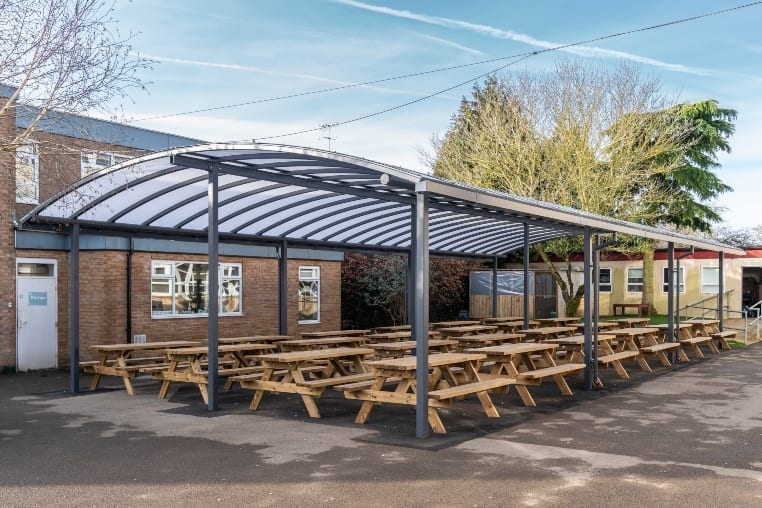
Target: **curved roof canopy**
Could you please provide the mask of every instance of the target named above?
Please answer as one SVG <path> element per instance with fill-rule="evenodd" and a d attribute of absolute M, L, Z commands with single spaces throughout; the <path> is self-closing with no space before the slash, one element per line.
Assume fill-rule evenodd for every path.
<path fill-rule="evenodd" d="M 41 204 L 19 221 L 22 228 L 32 223 L 79 224 L 83 229 L 116 230 L 131 234 L 159 234 L 206 238 L 209 217 L 208 178 L 211 171 L 219 173 L 218 223 L 220 239 L 288 243 L 311 247 L 399 251 L 410 250 L 417 192 L 429 197 L 429 249 L 434 253 L 491 257 L 503 255 L 524 246 L 524 223 L 529 225 L 529 244 L 582 233 L 588 228 L 594 233 L 619 232 L 706 249 L 741 254 L 739 249 L 710 241 L 507 194 L 476 188 L 364 159 L 315 149 L 269 144 L 209 144 L 165 151 L 138 158 L 90 175 Z"/>

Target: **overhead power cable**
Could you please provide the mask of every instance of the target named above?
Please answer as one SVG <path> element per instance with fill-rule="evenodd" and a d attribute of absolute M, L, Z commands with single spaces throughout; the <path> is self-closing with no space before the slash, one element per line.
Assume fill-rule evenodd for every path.
<path fill-rule="evenodd" d="M 345 121 L 332 123 L 332 126 L 342 125 L 378 115 L 408 106 L 426 100 L 484 77 L 532 56 L 633 34 L 685 23 L 734 11 L 760 5 L 762 0 L 710 12 L 639 28 L 638 28 L 538 50 L 485 60 L 389 77 L 357 83 L 261 99 L 226 105 L 204 108 L 183 112 L 172 113 L 131 120 L 129 123 L 200 113 L 301 97 L 372 85 L 386 82 L 431 74 L 506 60 L 520 58 L 519 60 L 508 64 L 460 83 L 451 87 L 387 109 Z M 274 136 L 256 138 L 259 139 L 271 139 L 318 131 L 320 127 Z"/>

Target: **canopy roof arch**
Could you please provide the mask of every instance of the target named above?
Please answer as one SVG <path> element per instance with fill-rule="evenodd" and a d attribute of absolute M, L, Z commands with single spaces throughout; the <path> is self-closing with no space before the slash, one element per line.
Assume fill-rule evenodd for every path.
<path fill-rule="evenodd" d="M 18 221 L 21 229 L 35 224 L 78 225 L 83 229 L 112 230 L 131 235 L 154 234 L 207 239 L 209 220 L 208 175 L 213 169 L 219 176 L 218 226 L 220 239 L 228 241 L 286 242 L 300 246 L 394 252 L 408 252 L 411 247 L 417 193 L 425 193 L 428 198 L 428 245 L 433 254 L 488 257 L 502 256 L 524 247 L 526 227 L 529 244 L 590 232 L 594 234 L 623 233 L 705 249 L 737 254 L 743 251 L 713 241 L 597 215 L 562 206 L 469 186 L 362 158 L 310 148 L 256 143 L 248 144 L 207 144 L 158 152 L 95 172 L 45 201 Z"/>

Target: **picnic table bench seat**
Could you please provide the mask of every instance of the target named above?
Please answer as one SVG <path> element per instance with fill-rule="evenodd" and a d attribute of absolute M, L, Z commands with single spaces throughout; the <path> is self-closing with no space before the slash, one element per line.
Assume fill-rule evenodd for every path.
<path fill-rule="evenodd" d="M 640 355 L 639 351 L 631 350 L 626 350 L 619 352 L 614 352 L 607 354 L 598 357 L 598 364 L 608 367 L 609 365 L 613 366 L 620 378 L 625 379 L 631 379 L 625 368 L 622 366 L 621 361 L 626 360 L 635 359 Z"/>
<path fill-rule="evenodd" d="M 364 381 L 358 381 L 350 383 L 342 384 L 333 386 L 334 390 L 338 391 L 347 392 L 357 391 L 370 389 L 373 384 L 373 380 L 368 380 Z M 391 377 L 384 380 L 384 386 L 391 384 L 396 384 L 400 382 L 402 378 L 396 377 Z"/>
<path fill-rule="evenodd" d="M 664 367 L 669 367 L 672 365 L 665 353 L 668 351 L 677 351 L 680 355 L 681 360 L 689 361 L 689 359 L 682 348 L 680 342 L 664 342 L 652 345 L 644 346 L 640 348 L 641 355 L 648 354 L 653 354 L 661 362 Z"/>
<path fill-rule="evenodd" d="M 490 390 L 507 386 L 512 384 L 513 380 L 503 377 L 493 377 L 493 378 L 456 385 L 431 391 L 427 395 L 434 400 L 446 400 L 474 393 L 478 394 Z"/>
<path fill-rule="evenodd" d="M 737 331 L 727 330 L 729 331 L 714 332 L 709 334 L 711 338 L 718 341 L 719 345 L 724 349 L 731 349 L 727 341 L 728 338 L 735 338 L 737 334 Z"/>
<path fill-rule="evenodd" d="M 610 363 L 634 358 L 640 355 L 638 351 L 627 350 L 600 356 L 598 358 L 598 363 L 601 364 L 607 365 Z"/>
<path fill-rule="evenodd" d="M 319 388 L 333 386 L 355 382 L 364 381 L 372 381 L 374 376 L 369 373 L 359 373 L 338 377 L 319 378 L 315 379 L 307 380 L 303 382 L 296 382 L 297 386 L 302 386 L 315 388 Z"/>
<path fill-rule="evenodd" d="M 567 363 L 564 364 L 549 366 L 527 371 L 519 372 L 518 377 L 522 379 L 529 379 L 533 380 L 553 376 L 575 374 L 587 367 L 582 363 Z"/>
<path fill-rule="evenodd" d="M 719 350 L 713 341 L 712 336 L 700 336 L 696 337 L 681 339 L 680 344 L 685 348 L 690 349 L 697 358 L 705 358 L 699 346 L 704 345 L 708 346 L 712 352 L 719 353 Z"/>

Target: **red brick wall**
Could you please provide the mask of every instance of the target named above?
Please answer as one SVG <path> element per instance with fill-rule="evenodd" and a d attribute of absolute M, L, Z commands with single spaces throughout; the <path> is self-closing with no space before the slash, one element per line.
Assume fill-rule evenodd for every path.
<path fill-rule="evenodd" d="M 0 150 L 0 282 L 0 328 L 0 367 L 7 365 L 16 365 L 16 356 L 15 271 L 14 241 L 11 211 L 15 202 L 15 152 Z M 15 128 L 15 111 L 12 109 L 0 117 L 0 139 L 7 139 L 12 138 Z M 5 104 L 6 99 L 0 96 L 0 108 Z"/>
<path fill-rule="evenodd" d="M 96 359 L 89 346 L 96 344 L 125 342 L 129 340 L 127 333 L 127 267 L 128 253 L 119 251 L 80 251 L 80 356 L 82 360 Z M 330 330 L 340 328 L 340 262 L 330 262 L 289 260 L 289 333 L 294 334 L 311 330 Z M 278 330 L 278 263 L 276 259 L 258 258 L 242 258 L 221 256 L 219 261 L 243 264 L 243 315 L 220 317 L 219 332 L 221 337 L 257 334 L 276 334 Z M 132 334 L 146 334 L 149 341 L 181 339 L 204 339 L 207 335 L 207 318 L 184 317 L 153 319 L 151 313 L 150 281 L 152 260 L 206 261 L 206 256 L 139 252 L 132 255 Z M 20 250 L 17 257 L 58 259 L 58 334 L 59 366 L 69 366 L 69 257 L 67 252 Z M 298 266 L 321 266 L 321 324 L 297 325 L 297 304 Z M 13 350 L 7 365 L 15 364 L 15 320 L 9 346 Z"/>

